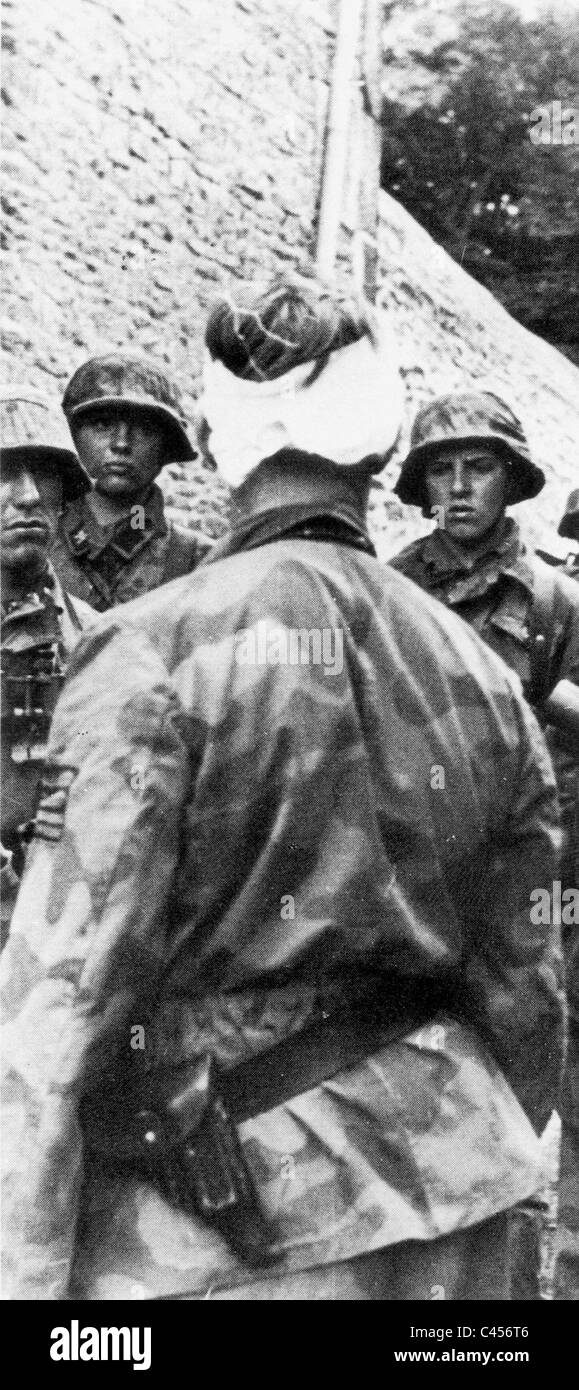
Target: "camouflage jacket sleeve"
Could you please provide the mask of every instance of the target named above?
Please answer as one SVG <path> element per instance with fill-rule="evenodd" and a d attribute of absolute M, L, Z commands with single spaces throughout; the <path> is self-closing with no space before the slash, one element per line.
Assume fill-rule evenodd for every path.
<path fill-rule="evenodd" d="M 558 607 L 561 614 L 561 627 L 562 631 L 560 660 L 559 679 L 566 679 L 579 685 L 579 586 L 568 574 L 558 573 L 557 578 L 558 597 L 559 601 Z"/>
<path fill-rule="evenodd" d="M 66 1297 L 83 1165 L 76 1101 L 86 1082 L 101 1071 L 113 1036 L 129 1039 L 140 995 L 154 978 L 161 951 L 164 911 L 177 853 L 180 810 L 190 775 L 179 714 L 162 662 L 142 634 L 126 628 L 121 637 L 111 621 L 81 640 L 53 720 L 49 750 L 49 772 L 55 787 L 69 795 L 62 839 L 33 843 L 2 962 L 4 1135 L 2 1167 L 3 1203 L 4 1297 L 19 1299 L 49 1299 Z"/>
<path fill-rule="evenodd" d="M 481 906 L 472 910 L 479 923 L 466 967 L 470 1021 L 476 1022 L 538 1133 L 544 1128 L 558 1099 L 564 1050 L 565 1003 L 560 928 L 553 908 L 555 892 L 553 873 L 557 873 L 557 859 L 553 847 L 561 845 L 554 774 L 542 733 L 528 705 L 518 696 L 512 707 L 520 726 L 519 754 L 520 764 L 515 795 L 492 856 L 479 880 Z"/>

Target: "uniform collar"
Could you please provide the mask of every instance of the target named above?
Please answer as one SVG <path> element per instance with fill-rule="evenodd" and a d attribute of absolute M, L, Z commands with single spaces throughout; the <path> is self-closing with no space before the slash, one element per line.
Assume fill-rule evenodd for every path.
<path fill-rule="evenodd" d="M 437 527 L 426 539 L 423 546 L 423 560 L 435 579 L 468 580 L 472 576 L 478 583 L 486 577 L 489 584 L 497 581 L 500 576 L 510 577 L 525 588 L 529 593 L 533 593 L 533 572 L 518 525 L 512 517 L 503 517 L 489 535 L 485 547 L 473 554 L 453 541 L 441 527 Z"/>
<path fill-rule="evenodd" d="M 84 496 L 72 501 L 67 507 L 62 518 L 62 528 L 68 540 L 73 543 L 74 549 L 85 542 L 88 556 L 93 558 L 109 545 L 119 531 L 124 531 L 131 518 L 131 505 L 139 505 L 143 507 L 145 516 L 145 533 L 148 539 L 167 535 L 168 527 L 164 510 L 164 500 L 162 492 L 157 484 L 153 484 L 144 501 L 138 504 L 130 504 L 125 512 L 115 523 L 105 526 L 98 522 Z"/>
<path fill-rule="evenodd" d="M 350 509 L 346 503 L 330 507 L 313 501 L 277 506 L 256 514 L 234 524 L 228 534 L 213 549 L 204 563 L 210 563 L 245 550 L 250 550 L 277 540 L 309 532 L 314 539 L 325 528 L 329 539 L 334 525 L 336 533 L 335 540 L 350 534 L 354 546 L 375 556 L 375 551 L 367 531 L 354 508 Z"/>

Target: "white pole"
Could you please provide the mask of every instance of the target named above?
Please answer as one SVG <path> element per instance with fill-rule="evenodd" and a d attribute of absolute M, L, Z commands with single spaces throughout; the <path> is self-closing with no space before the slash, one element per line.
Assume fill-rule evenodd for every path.
<path fill-rule="evenodd" d="M 323 173 L 316 253 L 316 268 L 320 279 L 327 281 L 333 279 L 341 217 L 346 171 L 351 91 L 361 18 L 363 0 L 340 0 L 337 37 L 330 96 L 326 148 Z"/>

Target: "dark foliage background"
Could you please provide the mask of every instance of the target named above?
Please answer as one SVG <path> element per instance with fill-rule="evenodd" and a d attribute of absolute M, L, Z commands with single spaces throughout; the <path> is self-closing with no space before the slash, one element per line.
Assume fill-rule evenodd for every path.
<path fill-rule="evenodd" d="M 536 145 L 530 139 L 533 109 L 559 101 L 564 109 L 579 108 L 579 10 L 574 6 L 545 9 L 529 22 L 511 5 L 483 0 L 425 8 L 420 0 L 401 0 L 386 7 L 382 183 L 461 265 L 496 295 L 514 317 L 579 363 L 579 143 Z M 579 142 L 579 120 L 574 139 Z"/>

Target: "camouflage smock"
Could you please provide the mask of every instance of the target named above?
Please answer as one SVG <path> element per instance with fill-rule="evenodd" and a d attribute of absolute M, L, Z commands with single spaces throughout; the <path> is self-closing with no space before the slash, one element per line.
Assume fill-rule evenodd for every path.
<path fill-rule="evenodd" d="M 455 544 L 441 526 L 426 537 L 415 541 L 390 560 L 391 565 L 465 620 L 517 674 L 532 699 L 533 660 L 533 598 L 537 569 L 545 570 L 544 562 L 528 549 L 513 518 L 505 517 L 492 533 L 484 553 L 470 554 L 465 548 Z M 567 679 L 579 684 L 579 592 L 568 575 L 559 575 L 547 570 L 554 583 L 554 630 L 550 635 L 547 668 L 540 683 L 552 691 L 559 680 Z"/>
<path fill-rule="evenodd" d="M 71 593 L 91 604 L 98 611 L 103 612 L 118 604 L 128 602 L 182 575 L 190 573 L 211 548 L 212 541 L 195 531 L 178 528 L 165 518 L 163 494 L 157 485 L 153 485 L 143 506 L 127 508 L 127 515 L 112 526 L 100 526 L 84 496 L 68 504 L 60 523 L 59 532 L 52 550 L 52 560 L 62 582 Z"/>
<path fill-rule="evenodd" d="M 552 727 L 548 732 L 548 743 L 556 772 L 566 832 L 565 841 L 565 853 L 562 869 L 563 881 L 579 889 L 579 748 L 571 733 L 566 734 Z M 575 931 L 574 951 L 573 988 L 575 1021 L 579 1026 L 579 933 Z M 565 562 L 559 565 L 560 571 L 575 581 L 579 596 L 579 553 L 570 552 Z"/>
<path fill-rule="evenodd" d="M 286 524 L 282 512 L 257 548 L 231 553 L 102 620 L 76 653 L 52 726 L 51 759 L 71 788 L 61 843 L 35 843 L 3 960 L 5 1112 L 3 1230 L 8 1297 L 122 1299 L 245 1284 L 250 1276 L 212 1230 L 169 1207 L 147 1183 L 85 1171 L 77 1105 L 81 1092 L 140 1031 L 153 993 L 158 1000 L 145 1046 L 175 1062 L 210 1047 L 226 1066 L 262 1050 L 308 1022 L 324 992 L 370 972 L 382 982 L 385 1005 L 403 976 L 432 980 L 452 969 L 471 992 L 472 1028 L 446 1015 L 239 1129 L 264 1207 L 277 1226 L 280 1260 L 271 1277 L 414 1239 L 426 1241 L 479 1222 L 534 1192 L 542 1177 L 536 1129 L 545 1123 L 556 1098 L 561 1057 L 561 1003 L 552 930 L 529 921 L 529 892 L 554 877 L 558 837 L 555 783 L 540 731 L 505 666 L 455 619 L 361 549 L 317 540 L 277 539 Z M 306 662 L 292 660 L 291 639 L 299 628 L 324 640 Z M 332 660 L 340 631 L 344 661 Z"/>
<path fill-rule="evenodd" d="M 0 606 L 0 634 L 2 709 L 1 745 L 1 842 L 6 855 L 0 875 L 1 907 L 1 939 L 3 945 L 13 909 L 23 854 L 21 828 L 35 817 L 46 751 L 46 740 L 36 734 L 29 740 L 22 731 L 26 724 L 26 706 L 41 707 L 44 717 L 52 716 L 68 659 L 82 632 L 97 618 L 88 605 L 64 592 L 52 567 L 48 566 L 36 585 L 18 599 Z"/>

